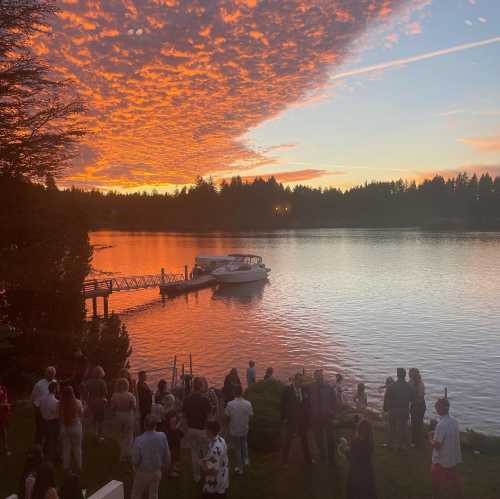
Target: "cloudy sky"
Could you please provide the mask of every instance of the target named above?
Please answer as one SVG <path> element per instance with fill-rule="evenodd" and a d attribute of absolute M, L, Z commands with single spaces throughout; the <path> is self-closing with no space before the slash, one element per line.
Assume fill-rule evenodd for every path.
<path fill-rule="evenodd" d="M 191 183 L 198 175 L 220 179 L 237 174 L 247 177 L 272 174 L 284 182 L 345 188 L 365 181 L 404 178 L 418 179 L 437 173 L 451 174 L 462 170 L 500 172 L 500 0 L 58 0 L 61 7 L 50 36 L 35 39 L 35 50 L 57 68 L 58 73 L 74 80 L 90 111 L 85 119 L 89 132 L 78 159 L 66 175 L 65 184 L 123 190 L 168 189 Z"/>

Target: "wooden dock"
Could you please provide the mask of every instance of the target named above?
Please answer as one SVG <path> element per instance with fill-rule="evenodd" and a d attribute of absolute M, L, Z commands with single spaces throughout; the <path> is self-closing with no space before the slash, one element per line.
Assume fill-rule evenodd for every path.
<path fill-rule="evenodd" d="M 160 292 L 169 296 L 174 296 L 209 287 L 214 286 L 217 282 L 216 278 L 210 275 L 195 278 L 181 281 L 173 283 L 165 284 L 160 284 Z"/>
<path fill-rule="evenodd" d="M 103 298 L 103 316 L 107 319 L 109 312 L 109 307 L 108 303 L 109 297 L 113 292 L 127 291 L 145 289 L 154 287 L 158 288 L 163 295 L 174 296 L 213 286 L 217 282 L 215 278 L 209 275 L 191 279 L 190 280 L 186 265 L 184 273 L 166 273 L 162 268 L 160 274 L 148 275 L 141 275 L 109 278 L 100 280 L 96 279 L 84 281 L 82 291 L 84 298 L 92 300 L 92 313 L 93 317 L 97 317 L 97 298 Z"/>

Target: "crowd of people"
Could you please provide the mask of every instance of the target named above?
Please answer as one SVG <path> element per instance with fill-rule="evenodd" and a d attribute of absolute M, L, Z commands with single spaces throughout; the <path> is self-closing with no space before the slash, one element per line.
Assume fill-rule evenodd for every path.
<path fill-rule="evenodd" d="M 28 453 L 19 489 L 20 499 L 80 499 L 83 495 L 81 483 L 83 429 L 93 433 L 98 442 L 105 441 L 105 425 L 113 426 L 122 465 L 134 473 L 131 499 L 141 499 L 146 491 L 150 499 L 157 498 L 161 480 L 165 474 L 174 479 L 178 477 L 181 469 L 181 447 L 190 449 L 193 481 L 198 482 L 204 499 L 227 497 L 230 474 L 228 448 L 232 449 L 234 473 L 240 476 L 250 464 L 247 438 L 254 410 L 250 401 L 244 398 L 244 391 L 237 369 L 232 369 L 225 378 L 222 390 L 209 387 L 205 378 L 184 375 L 179 386 L 169 386 L 165 380 L 159 380 L 155 391 L 151 388 L 146 371 L 140 371 L 136 382 L 125 368 L 114 381 L 107 380 L 103 367 L 93 366 L 79 381 L 77 387 L 74 381 L 57 382 L 55 367 L 48 367 L 43 378 L 34 385 L 31 396 L 35 419 L 34 446 Z M 368 411 L 368 398 L 365 383 L 358 383 L 351 404 L 347 404 L 342 375 L 338 374 L 334 383 L 327 382 L 322 370 L 316 370 L 311 381 L 302 373 L 297 373 L 283 391 L 281 401 L 281 417 L 283 424 L 282 466 L 286 467 L 293 441 L 299 439 L 304 461 L 311 466 L 317 461 L 334 466 L 338 458 L 347 459 L 350 463 L 347 485 L 347 499 L 373 499 L 377 497 L 373 462 L 374 446 L 372 423 Z M 439 423 L 431 422 L 431 431 L 426 440 L 424 431 L 425 387 L 418 369 L 410 369 L 408 382 L 405 369 L 398 367 L 396 381 L 390 376 L 380 390 L 385 391 L 383 408 L 386 427 L 386 446 L 396 451 L 423 446 L 427 440 L 432 448 L 432 483 L 435 498 L 445 488 L 452 490 L 456 497 L 461 497 L 462 489 L 457 469 L 461 459 L 459 428 L 456 420 L 449 415 L 449 401 L 446 397 L 437 401 L 435 408 L 440 418 Z M 0 452 L 8 453 L 6 430 L 10 412 L 6 387 L 0 385 Z M 355 429 L 349 442 L 338 435 L 337 422 L 348 406 L 354 414 Z M 246 373 L 247 388 L 258 381 L 255 361 L 250 361 Z M 56 487 L 54 467 L 59 465 L 64 468 L 64 479 L 60 487 Z M 272 379 L 275 373 L 269 367 L 263 379 Z M 310 435 L 315 443 L 313 450 L 310 445 Z"/>

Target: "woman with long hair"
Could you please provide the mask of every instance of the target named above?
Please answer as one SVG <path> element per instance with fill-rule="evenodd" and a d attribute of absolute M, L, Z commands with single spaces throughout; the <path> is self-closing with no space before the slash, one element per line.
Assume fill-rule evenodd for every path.
<path fill-rule="evenodd" d="M 349 455 L 350 466 L 347 484 L 347 499 L 376 499 L 377 497 L 373 459 L 374 445 L 372 427 L 370 422 L 366 420 L 361 420 L 358 424 L 354 437 L 352 440 Z"/>
<path fill-rule="evenodd" d="M 63 466 L 65 470 L 70 470 L 72 456 L 74 459 L 75 467 L 78 472 L 82 470 L 82 421 L 83 409 L 81 401 L 76 398 L 72 386 L 65 386 L 62 392 L 59 407 L 61 431 L 60 432 L 61 436 L 63 459 Z"/>
<path fill-rule="evenodd" d="M 59 499 L 56 487 L 55 476 L 53 465 L 49 462 L 45 461 L 39 468 L 33 488 L 31 499 Z"/>
<path fill-rule="evenodd" d="M 115 384 L 115 392 L 111 399 L 111 408 L 113 409 L 119 438 L 120 452 L 120 461 L 127 461 L 130 456 L 133 442 L 135 417 L 135 412 L 137 405 L 136 398 L 129 390 L 129 381 L 125 378 L 119 378 Z"/>
<path fill-rule="evenodd" d="M 411 443 L 413 447 L 421 447 L 424 443 L 424 435 L 423 428 L 424 416 L 426 411 L 425 394 L 425 386 L 422 380 L 420 372 L 417 368 L 411 368 L 409 371 L 410 385 L 414 388 L 415 397 L 410 408 L 411 434 Z"/>

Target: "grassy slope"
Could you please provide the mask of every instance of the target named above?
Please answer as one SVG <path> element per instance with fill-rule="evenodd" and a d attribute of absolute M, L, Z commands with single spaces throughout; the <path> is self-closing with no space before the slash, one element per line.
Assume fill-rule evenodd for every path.
<path fill-rule="evenodd" d="M 343 498 L 347 467 L 345 463 L 334 469 L 327 466 L 316 465 L 309 469 L 302 465 L 298 442 L 294 446 L 289 466 L 285 469 L 280 467 L 279 451 L 251 453 L 252 465 L 244 477 L 231 477 L 230 498 L 235 499 L 313 499 Z M 405 453 L 394 453 L 377 445 L 376 458 L 376 473 L 380 499 L 421 499 L 430 497 L 429 468 L 429 450 L 416 451 L 412 450 Z M 84 445 L 84 481 L 90 493 L 112 479 L 123 480 L 129 488 L 131 477 L 118 465 L 118 452 L 116 444 L 110 439 L 100 446 L 92 437 L 86 437 Z M 0 458 L 0 499 L 16 490 L 25 453 L 32 440 L 32 416 L 25 410 L 15 410 L 9 438 L 14 452 L 10 459 Z M 499 499 L 500 491 L 499 455 L 477 455 L 470 452 L 465 452 L 463 470 L 467 498 L 482 499 Z M 183 473 L 179 479 L 164 480 L 160 497 L 166 499 L 189 499 L 199 497 L 199 492 L 190 479 L 188 455 L 184 455 Z M 268 421 L 276 416 L 277 405 L 265 416 Z M 260 402 L 253 393 L 252 398 L 257 408 Z M 376 433 L 377 444 L 381 442 L 382 434 Z M 261 424 L 257 420 L 255 426 Z"/>

